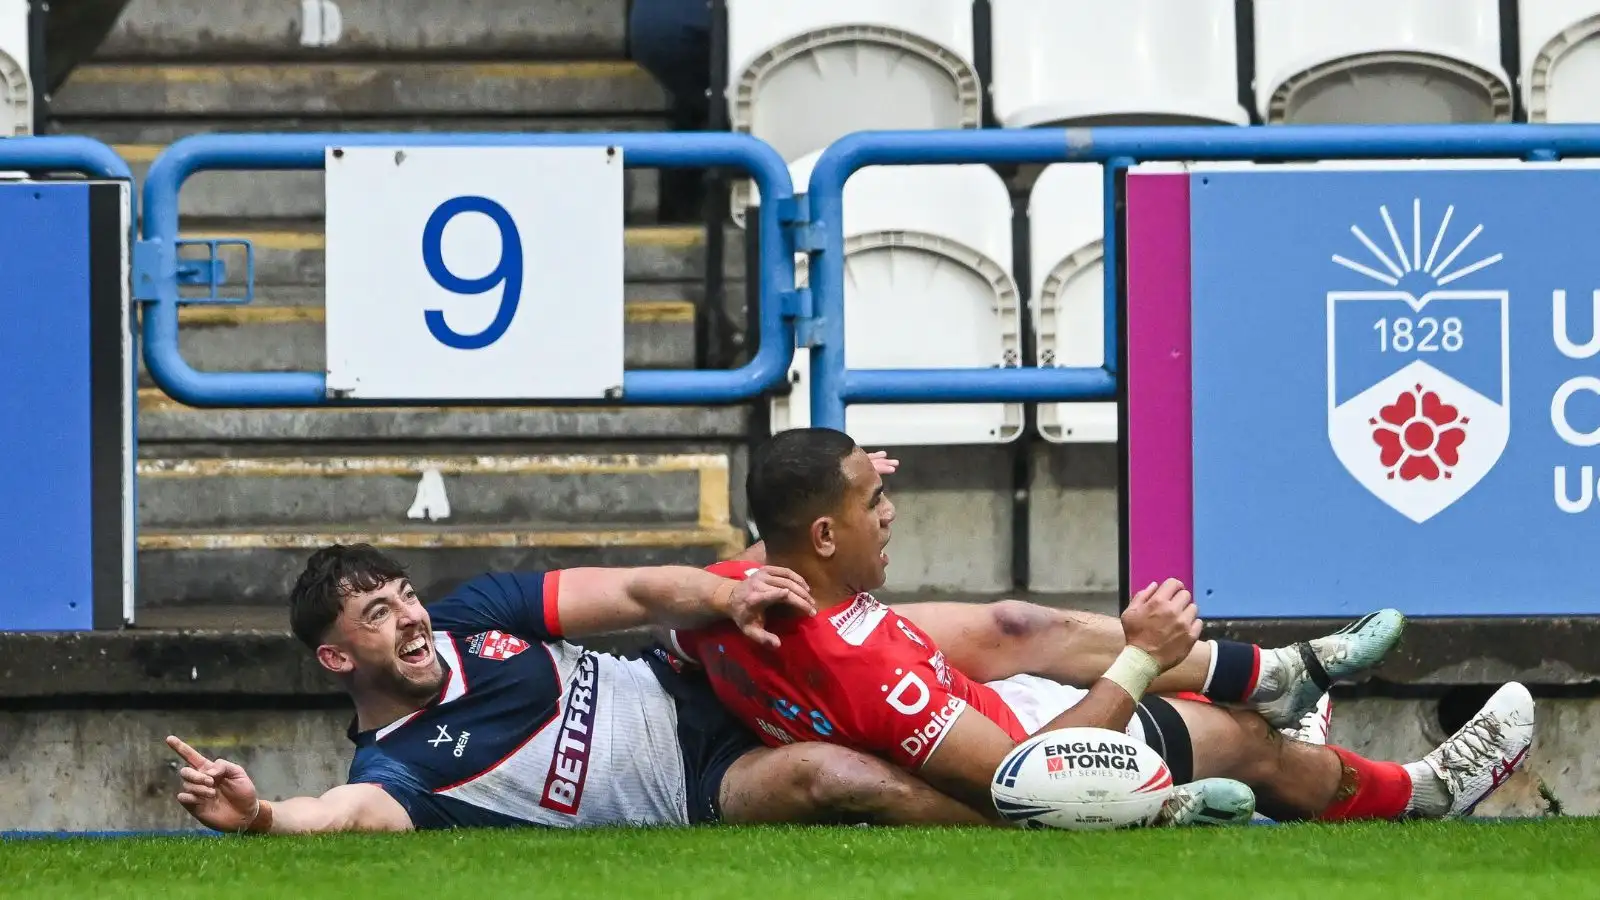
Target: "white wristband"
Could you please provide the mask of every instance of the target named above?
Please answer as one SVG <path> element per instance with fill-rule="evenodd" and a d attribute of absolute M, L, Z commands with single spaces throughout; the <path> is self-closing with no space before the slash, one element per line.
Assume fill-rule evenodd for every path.
<path fill-rule="evenodd" d="M 1156 660 L 1147 652 L 1135 647 L 1126 646 L 1102 677 L 1120 686 L 1137 702 L 1141 699 L 1145 691 L 1160 673 L 1160 667 Z"/>

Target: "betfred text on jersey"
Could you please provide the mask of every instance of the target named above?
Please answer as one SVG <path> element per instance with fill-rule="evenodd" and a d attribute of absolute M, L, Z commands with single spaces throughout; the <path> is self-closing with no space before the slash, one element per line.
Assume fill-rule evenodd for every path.
<path fill-rule="evenodd" d="M 951 697 L 944 706 L 934 711 L 930 718 L 909 736 L 900 742 L 901 749 L 908 755 L 914 758 L 918 758 L 938 745 L 942 737 L 966 707 L 966 701 L 956 697 Z"/>
<path fill-rule="evenodd" d="M 578 661 L 565 705 L 565 712 L 540 804 L 543 808 L 575 815 L 580 807 L 589 762 L 595 713 L 595 690 L 598 662 L 594 654 L 585 653 Z"/>

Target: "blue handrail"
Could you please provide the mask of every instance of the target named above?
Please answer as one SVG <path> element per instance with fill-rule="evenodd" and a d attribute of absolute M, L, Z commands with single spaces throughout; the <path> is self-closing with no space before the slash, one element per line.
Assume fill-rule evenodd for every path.
<path fill-rule="evenodd" d="M 0 140 L 0 169 L 14 170 L 47 169 L 73 172 L 113 180 L 132 180 L 132 174 L 128 164 L 107 145 L 89 138 L 74 136 L 23 136 Z"/>
<path fill-rule="evenodd" d="M 794 206 L 791 179 L 782 158 L 767 144 L 747 135 L 721 133 L 595 134 L 385 134 L 203 135 L 182 139 L 169 147 L 153 163 L 144 181 L 144 240 L 156 243 L 163 259 L 158 283 L 147 286 L 156 298 L 144 308 L 144 358 L 153 380 L 170 396 L 189 405 L 247 407 L 328 404 L 325 373 L 201 372 L 182 357 L 178 342 L 178 296 L 175 243 L 178 239 L 178 193 L 185 179 L 199 170 L 320 169 L 328 146 L 620 146 L 627 166 L 646 167 L 731 167 L 743 169 L 755 179 L 762 195 L 759 276 L 762 294 L 759 349 L 741 369 L 712 371 L 629 370 L 624 375 L 622 402 L 633 404 L 696 404 L 731 403 L 754 397 L 785 379 L 794 351 L 793 325 L 785 318 L 781 296 L 794 287 L 793 251 L 780 220 L 780 211 Z"/>
<path fill-rule="evenodd" d="M 1444 126 L 1214 126 L 935 131 L 861 132 L 844 137 L 823 151 L 809 178 L 808 203 L 819 249 L 811 249 L 810 286 L 822 341 L 811 349 L 811 420 L 814 425 L 844 429 L 847 403 L 1035 402 L 1114 399 L 1116 393 L 1117 287 L 1115 192 L 1116 169 L 1144 161 L 1287 160 L 1446 158 L 1518 158 L 1537 160 L 1600 155 L 1600 125 L 1448 125 Z M 845 364 L 843 194 L 846 180 L 857 170 L 871 165 L 1000 164 L 1066 162 L 1093 161 L 1107 165 L 1105 240 L 1105 366 L 1101 368 L 850 370 Z"/>

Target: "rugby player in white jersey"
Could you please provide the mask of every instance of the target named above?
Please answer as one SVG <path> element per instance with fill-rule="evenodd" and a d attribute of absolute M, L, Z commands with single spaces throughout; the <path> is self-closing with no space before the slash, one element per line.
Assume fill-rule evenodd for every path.
<path fill-rule="evenodd" d="M 208 759 L 175 736 L 166 741 L 185 762 L 178 802 L 203 824 L 224 832 L 297 833 L 488 826 L 683 825 L 712 822 L 867 821 L 881 823 L 978 823 L 981 816 L 886 762 L 842 748 L 820 745 L 766 749 L 719 705 L 703 679 L 676 672 L 664 655 L 631 660 L 583 650 L 566 639 L 653 625 L 685 628 L 728 619 L 755 642 L 776 644 L 762 618 L 777 607 L 804 616 L 814 613 L 804 582 L 785 569 L 764 567 L 748 581 L 729 580 L 697 568 L 581 569 L 481 576 L 425 608 L 401 566 L 370 546 L 332 546 L 313 555 L 290 596 L 290 618 L 295 633 L 348 692 L 356 708 L 350 736 L 357 747 L 347 783 L 316 796 L 274 801 L 261 798 L 246 771 L 235 762 Z"/>

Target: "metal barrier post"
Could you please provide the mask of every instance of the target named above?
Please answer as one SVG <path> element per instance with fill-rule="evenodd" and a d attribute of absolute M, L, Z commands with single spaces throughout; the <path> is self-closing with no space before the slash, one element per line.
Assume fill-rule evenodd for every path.
<path fill-rule="evenodd" d="M 755 177 L 765 201 L 760 209 L 763 243 L 758 268 L 763 300 L 758 354 L 736 370 L 706 371 L 635 370 L 625 372 L 622 402 L 632 404 L 695 404 L 730 403 L 753 398 L 785 378 L 794 350 L 793 321 L 785 318 L 780 296 L 794 288 L 793 253 L 779 219 L 780 209 L 792 206 L 793 191 L 786 165 L 772 147 L 748 135 L 711 133 L 627 134 L 398 134 L 200 135 L 178 141 L 157 157 L 145 181 L 144 256 L 152 262 L 135 291 L 144 301 L 144 351 L 146 364 L 155 382 L 172 397 L 189 405 L 247 407 L 327 404 L 326 375 L 314 372 L 284 373 L 198 372 L 181 355 L 178 343 L 178 192 L 187 176 L 204 169 L 321 169 L 328 146 L 620 146 L 628 167 L 738 167 Z"/>
<path fill-rule="evenodd" d="M 866 132 L 849 135 L 825 149 L 813 170 L 808 192 L 819 249 L 811 250 L 811 285 L 824 343 L 812 349 L 811 421 L 815 425 L 843 429 L 847 403 L 1041 402 L 1108 400 L 1116 398 L 1116 349 L 1120 326 L 1116 319 L 1117 279 L 1113 243 L 1117 230 L 1113 187 L 1116 167 L 1151 161 L 1510 158 L 1558 159 L 1563 156 L 1600 156 L 1600 125 L 1433 125 L 1429 126 L 1199 126 L 1002 130 Z M 858 169 L 873 165 L 1046 163 L 1075 161 L 1108 163 L 1106 210 L 1106 365 L 1102 368 L 851 370 L 845 366 L 843 191 L 846 180 Z"/>

